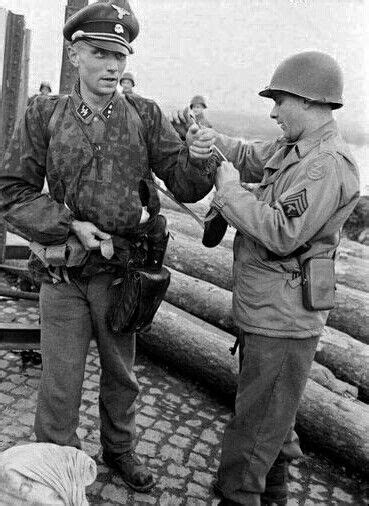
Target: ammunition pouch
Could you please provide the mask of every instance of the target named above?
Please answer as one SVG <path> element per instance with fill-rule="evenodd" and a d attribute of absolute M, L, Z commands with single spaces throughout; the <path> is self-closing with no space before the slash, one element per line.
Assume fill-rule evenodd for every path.
<path fill-rule="evenodd" d="M 29 244 L 32 254 L 29 263 L 29 269 L 36 281 L 44 281 L 52 279 L 54 282 L 69 281 L 67 268 L 83 266 L 86 262 L 89 256 L 90 252 L 86 251 L 82 244 L 75 235 L 70 235 L 65 243 L 58 245 L 46 246 L 34 241 Z"/>

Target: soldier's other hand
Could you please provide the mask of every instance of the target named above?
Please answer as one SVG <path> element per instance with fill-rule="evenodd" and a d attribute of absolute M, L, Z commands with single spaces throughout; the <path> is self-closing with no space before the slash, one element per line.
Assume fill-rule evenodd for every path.
<path fill-rule="evenodd" d="M 211 146 L 215 143 L 217 136 L 217 132 L 210 128 L 200 128 L 196 125 L 192 125 L 189 130 L 186 137 L 186 141 L 189 147 L 189 151 L 192 158 L 203 159 L 208 159 L 211 155 Z"/>
<path fill-rule="evenodd" d="M 240 174 L 239 173 L 231 162 L 225 162 L 223 161 L 219 167 L 218 166 L 215 182 L 215 184 L 218 191 L 224 185 L 229 182 L 234 181 L 239 182 L 240 178 Z"/>
<path fill-rule="evenodd" d="M 71 226 L 71 230 L 75 233 L 82 244 L 86 250 L 90 250 L 99 249 L 101 240 L 106 240 L 111 238 L 110 234 L 105 233 L 98 229 L 93 223 L 85 221 L 86 222 L 75 220 L 73 220 Z"/>
<path fill-rule="evenodd" d="M 168 116 L 169 121 L 173 124 L 186 124 L 187 122 L 186 116 L 185 115 L 185 111 L 182 111 L 178 109 L 179 110 L 174 110 L 169 113 Z"/>
<path fill-rule="evenodd" d="M 194 122 L 193 118 L 191 117 L 186 110 L 181 111 L 181 110 L 172 111 L 167 115 L 168 119 L 183 141 L 186 137 L 186 135 L 189 128 Z"/>
<path fill-rule="evenodd" d="M 150 217 L 150 215 L 147 210 L 147 208 L 145 205 L 142 209 L 141 219 L 140 220 L 140 224 L 146 223 Z"/>

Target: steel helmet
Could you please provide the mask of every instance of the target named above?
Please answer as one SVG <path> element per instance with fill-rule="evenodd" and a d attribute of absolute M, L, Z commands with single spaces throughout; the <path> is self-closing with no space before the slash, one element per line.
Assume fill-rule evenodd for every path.
<path fill-rule="evenodd" d="M 40 84 L 39 90 L 40 92 L 42 88 L 48 88 L 51 94 L 52 89 L 51 88 L 51 87 L 50 83 L 46 81 L 42 81 Z"/>
<path fill-rule="evenodd" d="M 293 55 L 283 61 L 276 69 L 268 86 L 258 94 L 261 96 L 273 98 L 273 91 L 282 91 L 309 99 L 316 102 L 330 104 L 332 109 L 337 109 L 343 106 L 342 94 L 343 90 L 343 77 L 342 72 L 336 61 L 330 55 L 317 51 L 308 51 Z"/>
<path fill-rule="evenodd" d="M 204 97 L 200 95 L 196 95 L 191 99 L 190 106 L 191 110 L 193 106 L 196 105 L 203 105 L 204 108 L 207 108 L 206 102 Z"/>
<path fill-rule="evenodd" d="M 126 71 L 128 72 L 124 72 L 121 77 L 119 82 L 121 85 L 122 80 L 124 80 L 126 79 L 131 81 L 133 86 L 135 86 L 135 79 L 133 74 L 134 73 Z"/>

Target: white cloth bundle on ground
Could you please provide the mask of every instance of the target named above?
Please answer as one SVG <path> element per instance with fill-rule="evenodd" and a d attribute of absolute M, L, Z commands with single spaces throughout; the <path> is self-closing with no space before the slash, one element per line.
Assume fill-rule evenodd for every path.
<path fill-rule="evenodd" d="M 72 447 L 63 447 L 49 443 L 32 443 L 13 447 L 0 454 L 0 506 L 19 506 L 24 504 L 38 506 L 87 506 L 88 502 L 86 496 L 85 487 L 95 481 L 97 473 L 96 464 L 92 458 L 82 451 Z"/>

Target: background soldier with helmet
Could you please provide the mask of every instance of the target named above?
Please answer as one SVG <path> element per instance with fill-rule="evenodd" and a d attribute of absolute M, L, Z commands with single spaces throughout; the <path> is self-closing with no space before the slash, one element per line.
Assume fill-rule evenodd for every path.
<path fill-rule="evenodd" d="M 195 95 L 190 102 L 189 109 L 192 113 L 192 115 L 195 121 L 199 126 L 211 128 L 212 126 L 208 120 L 205 115 L 205 109 L 207 109 L 207 104 L 205 98 L 201 95 Z M 187 108 L 184 110 L 189 112 Z"/>
<path fill-rule="evenodd" d="M 51 86 L 49 82 L 44 81 L 42 82 L 41 82 L 39 90 L 41 95 L 47 95 L 51 93 L 52 91 Z"/>
<path fill-rule="evenodd" d="M 135 78 L 132 72 L 124 72 L 121 77 L 119 81 L 120 86 L 121 85 L 122 89 L 122 93 L 126 94 L 130 94 L 133 93 L 133 87 L 135 87 Z"/>
<path fill-rule="evenodd" d="M 270 115 L 281 126 L 284 136 L 276 140 L 263 142 L 247 142 L 222 135 L 211 129 L 202 129 L 202 136 L 190 148 L 190 152 L 200 159 L 209 157 L 209 149 L 214 142 L 229 161 L 221 163 L 217 170 L 215 195 L 211 207 L 237 230 L 234 245 L 234 264 L 233 313 L 240 330 L 240 374 L 234 415 L 225 430 L 218 478 L 215 488 L 222 497 L 221 505 L 287 504 L 287 486 L 288 462 L 302 455 L 294 428 L 295 418 L 321 332 L 326 321 L 334 292 L 333 264 L 342 226 L 359 199 L 359 178 L 357 166 L 334 121 L 331 110 L 342 107 L 343 78 L 339 65 L 328 55 L 314 50 L 287 57 L 276 69 L 269 85 L 259 95 L 273 99 L 275 103 Z M 219 226 L 206 232 L 219 234 Z M 256 189 L 246 183 L 258 183 Z M 185 120 L 180 114 L 177 123 Z M 214 243 L 222 237 L 213 237 Z"/>
<path fill-rule="evenodd" d="M 52 91 L 52 89 L 50 83 L 46 81 L 42 81 L 40 84 L 39 90 L 39 94 L 42 95 L 49 95 Z M 34 96 L 29 97 L 27 104 L 28 105 L 31 103 L 34 98 L 38 96 L 37 94 L 33 95 Z"/>

